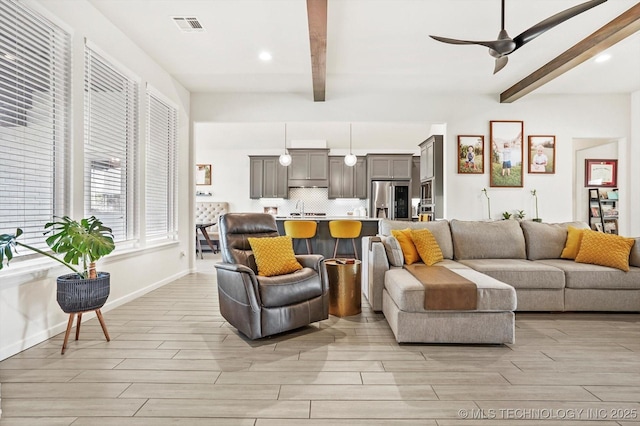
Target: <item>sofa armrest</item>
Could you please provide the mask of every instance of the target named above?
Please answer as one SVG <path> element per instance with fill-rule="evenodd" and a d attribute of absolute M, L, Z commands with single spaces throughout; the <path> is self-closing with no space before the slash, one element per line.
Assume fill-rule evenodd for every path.
<path fill-rule="evenodd" d="M 230 298 L 239 303 L 246 306 L 250 306 L 253 312 L 259 312 L 261 309 L 261 301 L 258 286 L 257 279 L 253 270 L 244 265 L 225 263 L 220 262 L 214 265 L 217 271 L 217 283 L 219 290 L 226 294 Z"/>
<path fill-rule="evenodd" d="M 362 271 L 362 291 L 374 311 L 382 311 L 382 298 L 385 272 L 389 270 L 390 266 L 384 246 L 379 236 L 362 237 L 363 260 Z"/>

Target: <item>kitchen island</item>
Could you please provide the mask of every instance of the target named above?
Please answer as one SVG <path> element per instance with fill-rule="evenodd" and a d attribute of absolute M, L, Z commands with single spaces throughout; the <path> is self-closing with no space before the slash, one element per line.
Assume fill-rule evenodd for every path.
<path fill-rule="evenodd" d="M 279 233 L 285 236 L 284 227 L 284 221 L 291 220 L 312 220 L 317 222 L 318 226 L 315 238 L 311 239 L 312 250 L 316 254 L 321 254 L 327 259 L 332 258 L 335 241 L 331 236 L 329 229 L 329 222 L 333 220 L 357 220 L 362 222 L 362 230 L 359 238 L 356 239 L 356 246 L 358 250 L 358 258 L 362 260 L 361 245 L 361 237 L 366 236 L 372 236 L 378 234 L 378 218 L 372 218 L 360 216 L 295 216 L 291 217 L 287 216 L 276 216 L 276 221 Z M 347 240 L 341 242 L 338 248 L 338 257 L 353 257 L 353 250 L 351 242 Z M 296 254 L 306 254 L 307 252 L 305 241 L 303 240 L 294 239 L 294 250 Z"/>

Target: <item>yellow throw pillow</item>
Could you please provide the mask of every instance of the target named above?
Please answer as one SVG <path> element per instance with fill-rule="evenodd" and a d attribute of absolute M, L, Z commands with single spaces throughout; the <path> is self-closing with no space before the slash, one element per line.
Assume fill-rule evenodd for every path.
<path fill-rule="evenodd" d="M 577 254 L 578 254 L 585 229 L 576 228 L 572 226 L 568 226 L 567 231 L 567 237 L 565 245 L 560 257 L 564 259 L 575 259 Z"/>
<path fill-rule="evenodd" d="M 429 229 L 411 229 L 411 237 L 421 259 L 426 265 L 431 266 L 443 260 L 443 254 L 435 238 Z"/>
<path fill-rule="evenodd" d="M 635 242 L 635 239 L 589 230 L 585 230 L 580 247 L 580 249 L 575 259 L 576 262 L 584 263 L 588 263 L 616 268 L 628 272 L 629 270 L 629 258 L 630 252 Z"/>
<path fill-rule="evenodd" d="M 293 248 L 292 238 L 288 236 L 280 236 L 276 237 L 254 238 L 248 238 L 249 243 L 253 252 L 258 270 L 258 275 L 263 276 L 273 276 L 287 274 L 302 269 L 302 265 L 296 260 Z"/>
<path fill-rule="evenodd" d="M 400 245 L 404 258 L 404 262 L 407 264 L 411 264 L 416 262 L 421 259 L 411 237 L 411 230 L 408 228 L 403 230 L 392 230 L 391 232 L 393 236 L 397 239 Z"/>

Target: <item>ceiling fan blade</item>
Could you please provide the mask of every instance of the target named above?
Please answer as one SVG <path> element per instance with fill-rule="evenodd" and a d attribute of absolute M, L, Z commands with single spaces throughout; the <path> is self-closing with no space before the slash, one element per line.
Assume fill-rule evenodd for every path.
<path fill-rule="evenodd" d="M 433 39 L 441 42 L 450 44 L 469 45 L 479 45 L 487 47 L 494 50 L 499 50 L 499 46 L 496 45 L 502 43 L 502 40 L 488 41 L 475 41 L 461 40 L 442 37 L 438 36 L 430 35 Z"/>
<path fill-rule="evenodd" d="M 508 61 L 508 56 L 503 56 L 495 59 L 495 65 L 493 74 L 495 74 L 501 70 L 507 65 Z"/>
<path fill-rule="evenodd" d="M 608 0 L 591 0 L 581 4 L 570 8 L 556 14 L 544 20 L 533 26 L 514 38 L 513 40 L 516 44 L 515 50 L 534 39 L 548 30 L 569 19 L 607 1 Z"/>

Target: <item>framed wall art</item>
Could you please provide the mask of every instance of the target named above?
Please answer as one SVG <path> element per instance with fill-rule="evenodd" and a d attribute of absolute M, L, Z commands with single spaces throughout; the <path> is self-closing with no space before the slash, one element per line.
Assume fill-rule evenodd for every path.
<path fill-rule="evenodd" d="M 211 185 L 212 168 L 211 164 L 196 164 L 196 185 Z"/>
<path fill-rule="evenodd" d="M 458 135 L 458 148 L 457 165 L 458 173 L 480 174 L 484 173 L 484 135 Z"/>
<path fill-rule="evenodd" d="M 528 138 L 528 157 L 529 173 L 551 174 L 555 174 L 555 136 L 551 135 L 530 135 Z"/>
<path fill-rule="evenodd" d="M 585 159 L 585 187 L 617 187 L 617 160 L 607 159 Z"/>
<path fill-rule="evenodd" d="M 490 134 L 491 150 L 489 151 L 490 161 L 490 187 L 523 187 L 523 121 L 490 121 Z"/>

